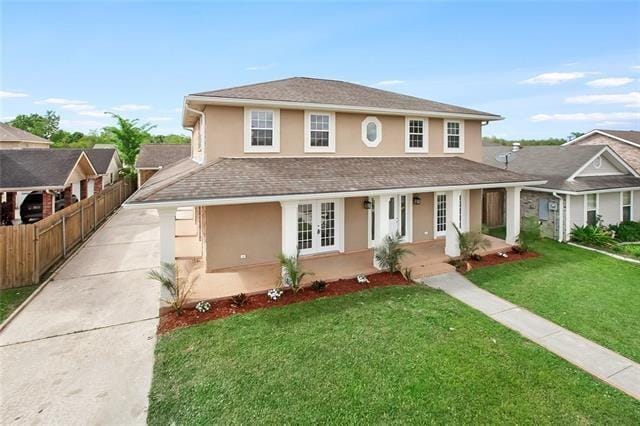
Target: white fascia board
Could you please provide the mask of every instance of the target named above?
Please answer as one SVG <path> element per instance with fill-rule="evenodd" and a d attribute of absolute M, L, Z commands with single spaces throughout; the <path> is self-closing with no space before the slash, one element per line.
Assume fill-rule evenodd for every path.
<path fill-rule="evenodd" d="M 565 180 L 570 181 L 574 181 L 576 176 L 578 175 L 587 167 L 597 158 L 606 152 L 608 153 L 621 165 L 630 173 L 635 177 L 639 177 L 638 173 L 620 157 L 617 153 L 607 146 L 604 146 L 597 154 L 592 157 L 586 162 L 568 178 Z"/>
<path fill-rule="evenodd" d="M 635 191 L 640 190 L 640 186 L 628 187 L 611 188 L 607 189 L 596 190 L 574 191 L 569 191 L 550 188 L 543 188 L 532 186 L 526 186 L 522 189 L 537 192 L 554 193 L 569 195 L 584 195 L 592 193 L 607 193 L 612 192 L 631 191 Z"/>
<path fill-rule="evenodd" d="M 396 115 L 406 116 L 409 115 L 444 118 L 475 119 L 485 121 L 494 121 L 503 120 L 505 117 L 499 116 L 476 114 L 452 113 L 418 110 L 410 110 L 387 108 L 330 104 L 309 103 L 286 101 L 278 101 L 251 99 L 197 96 L 185 96 L 185 102 L 199 103 L 204 105 L 209 104 L 213 105 L 217 104 L 224 105 L 249 106 L 279 108 L 320 110 L 369 114 Z M 183 124 L 184 126 L 186 116 L 183 108 Z"/>
<path fill-rule="evenodd" d="M 162 169 L 162 167 L 136 167 L 136 170 L 158 170 Z"/>
<path fill-rule="evenodd" d="M 561 145 L 562 146 L 570 145 L 574 143 L 582 140 L 595 134 L 599 134 L 613 139 L 633 146 L 640 148 L 640 144 L 635 143 L 630 141 L 610 134 L 599 130 L 593 130 L 593 131 L 567 142 Z"/>
<path fill-rule="evenodd" d="M 541 185 L 548 182 L 544 180 L 539 181 L 532 181 L 465 185 L 400 188 L 377 190 L 371 190 L 349 191 L 326 193 L 297 194 L 269 196 L 237 197 L 233 198 L 205 199 L 199 199 L 172 201 L 127 203 L 123 204 L 124 208 L 140 209 L 170 207 L 210 206 L 217 205 L 252 204 L 252 203 L 275 202 L 337 198 L 359 197 L 416 193 L 449 191 L 456 190 L 487 189 L 493 188 L 522 187 L 526 185 Z"/>
<path fill-rule="evenodd" d="M 37 186 L 35 187 L 14 187 L 0 188 L 0 192 L 27 192 L 35 191 L 58 190 L 63 190 L 65 186 Z"/>

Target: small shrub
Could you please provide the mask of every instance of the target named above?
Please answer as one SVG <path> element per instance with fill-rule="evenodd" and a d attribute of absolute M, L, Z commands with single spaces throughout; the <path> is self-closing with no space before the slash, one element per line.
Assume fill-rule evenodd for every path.
<path fill-rule="evenodd" d="M 295 256 L 287 256 L 283 253 L 280 253 L 277 257 L 282 268 L 282 273 L 279 281 L 281 286 L 286 287 L 290 287 L 294 293 L 297 293 L 301 287 L 302 280 L 305 276 L 310 275 L 310 273 L 302 271 L 299 262 L 299 250 Z"/>
<path fill-rule="evenodd" d="M 276 301 L 280 299 L 283 293 L 283 290 L 279 289 L 275 288 L 277 289 L 272 289 L 267 292 L 267 297 L 272 300 Z"/>
<path fill-rule="evenodd" d="M 192 288 L 198 276 L 191 273 L 198 262 L 190 262 L 182 270 L 174 263 L 170 263 L 162 262 L 160 270 L 152 270 L 147 273 L 147 278 L 157 281 L 168 291 L 171 297 L 170 299 L 162 299 L 165 303 L 169 304 L 178 315 L 182 314 L 184 305 L 192 291 Z"/>
<path fill-rule="evenodd" d="M 232 304 L 233 304 L 238 307 L 241 307 L 247 304 L 248 300 L 248 296 L 244 293 L 240 293 L 231 297 Z"/>
<path fill-rule="evenodd" d="M 326 289 L 327 285 L 327 284 L 325 281 L 321 280 L 317 280 L 313 281 L 310 287 L 311 287 L 311 289 L 317 292 L 322 292 Z"/>
<path fill-rule="evenodd" d="M 609 231 L 613 232 L 613 236 L 617 241 L 624 242 L 633 242 L 640 241 L 640 222 L 626 221 L 627 222 L 622 222 L 616 225 L 609 225 Z"/>
<path fill-rule="evenodd" d="M 519 246 L 520 251 L 513 250 L 522 253 L 529 251 L 531 245 L 542 238 L 541 231 L 541 225 L 538 219 L 534 217 L 525 217 L 521 223 L 521 229 L 517 239 Z"/>
<path fill-rule="evenodd" d="M 401 272 L 406 281 L 410 283 L 414 283 L 416 282 L 413 278 L 413 272 L 411 268 L 407 267 L 404 267 Z"/>
<path fill-rule="evenodd" d="M 211 305 L 208 301 L 204 301 L 204 300 L 198 302 L 195 307 L 196 311 L 200 312 L 201 313 L 205 313 L 211 310 Z"/>
<path fill-rule="evenodd" d="M 451 222 L 458 235 L 460 255 L 462 259 L 466 261 L 473 258 L 475 259 L 475 255 L 479 257 L 477 253 L 480 250 L 489 248 L 491 245 L 490 241 L 481 233 L 473 231 L 465 232 L 461 232 L 455 223 Z"/>
<path fill-rule="evenodd" d="M 370 283 L 369 279 L 363 274 L 358 274 L 356 277 L 356 281 L 360 284 L 365 285 Z"/>
<path fill-rule="evenodd" d="M 600 226 L 587 225 L 585 226 L 574 226 L 571 232 L 571 240 L 577 243 L 593 246 L 605 247 L 611 247 L 616 243 L 612 236 L 611 232 Z"/>
<path fill-rule="evenodd" d="M 385 237 L 381 246 L 375 249 L 375 258 L 379 266 L 384 270 L 390 273 L 395 273 L 399 271 L 401 266 L 400 264 L 403 257 L 409 254 L 413 254 L 411 251 L 401 246 L 401 235 L 397 233 L 394 235 L 388 235 Z"/>

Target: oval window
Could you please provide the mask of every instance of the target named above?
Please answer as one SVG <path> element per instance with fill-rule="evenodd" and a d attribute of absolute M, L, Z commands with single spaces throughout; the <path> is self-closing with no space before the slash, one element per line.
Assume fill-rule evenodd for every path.
<path fill-rule="evenodd" d="M 602 157 L 597 157 L 593 162 L 593 164 L 594 168 L 599 169 L 602 165 Z"/>
<path fill-rule="evenodd" d="M 377 135 L 378 131 L 376 123 L 370 121 L 367 125 L 367 133 L 366 131 L 367 138 L 370 142 L 374 142 L 377 138 Z"/>

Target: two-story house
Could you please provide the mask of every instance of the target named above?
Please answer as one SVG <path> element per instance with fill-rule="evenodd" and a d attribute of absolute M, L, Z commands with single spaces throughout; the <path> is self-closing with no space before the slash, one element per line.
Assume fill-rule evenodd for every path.
<path fill-rule="evenodd" d="M 159 209 L 161 221 L 161 249 L 163 261 L 173 261 L 175 254 L 174 235 L 176 208 L 194 207 L 206 271 L 273 263 L 279 251 L 292 256 L 298 249 L 303 256 L 365 252 L 373 264 L 373 250 L 387 234 L 399 232 L 406 242 L 415 244 L 437 240 L 446 256 L 459 256 L 457 233 L 450 224 L 455 223 L 463 230 L 480 230 L 483 188 L 506 188 L 507 197 L 507 242 L 515 243 L 520 227 L 520 188 L 543 180 L 483 164 L 481 133 L 484 124 L 503 118 L 497 115 L 341 81 L 306 78 L 291 78 L 282 80 L 187 95 L 184 100 L 183 125 L 193 130 L 191 157 L 159 171 L 128 202 L 128 207 Z"/>

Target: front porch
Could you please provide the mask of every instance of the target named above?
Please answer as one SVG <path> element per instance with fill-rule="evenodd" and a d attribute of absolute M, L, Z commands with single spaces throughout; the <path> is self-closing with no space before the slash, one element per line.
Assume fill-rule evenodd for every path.
<path fill-rule="evenodd" d="M 198 268 L 192 272 L 197 276 L 188 304 L 194 304 L 201 300 L 213 300 L 226 298 L 241 293 L 251 294 L 262 293 L 276 286 L 280 272 L 280 265 L 275 262 L 261 265 L 222 269 L 208 272 L 203 268 Z M 305 279 L 305 284 L 318 280 L 331 281 L 352 278 L 359 274 L 372 274 L 380 271 L 372 264 L 373 248 L 349 253 L 332 253 L 301 257 L 301 264 L 304 271 L 314 273 Z M 448 264 L 450 257 L 445 254 L 445 238 L 405 245 L 414 253 L 405 258 L 402 266 L 411 268 L 414 278 L 421 278 L 452 271 L 454 267 Z M 185 244 L 177 247 L 176 257 L 179 266 L 183 266 L 196 257 L 191 255 L 197 248 Z M 495 237 L 487 236 L 492 246 L 480 253 L 484 255 L 508 249 L 511 245 Z"/>

